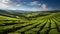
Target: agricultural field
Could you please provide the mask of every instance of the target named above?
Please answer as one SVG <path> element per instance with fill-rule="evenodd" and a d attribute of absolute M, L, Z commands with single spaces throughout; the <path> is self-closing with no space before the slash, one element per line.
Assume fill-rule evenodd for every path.
<path fill-rule="evenodd" d="M 0 34 L 60 34 L 60 12 L 58 11 L 50 11 L 36 12 L 25 13 L 13 12 L 9 12 L 0 10 Z"/>

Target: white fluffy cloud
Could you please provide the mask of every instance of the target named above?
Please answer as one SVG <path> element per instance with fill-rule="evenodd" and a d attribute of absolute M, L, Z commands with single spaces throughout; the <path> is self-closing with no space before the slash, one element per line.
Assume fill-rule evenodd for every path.
<path fill-rule="evenodd" d="M 0 0 L 0 9 L 6 9 L 10 10 L 8 9 L 13 10 L 14 10 L 18 9 L 12 6 L 9 5 L 11 4 L 9 3 L 13 3 L 11 5 L 14 4 L 17 6 L 19 6 L 21 5 L 11 2 L 11 0 Z"/>
<path fill-rule="evenodd" d="M 9 7 L 8 5 L 5 5 L 10 1 L 6 0 L 0 0 L 0 9 L 5 9 Z"/>
<path fill-rule="evenodd" d="M 48 10 L 47 6 L 45 5 L 47 4 L 42 4 L 41 6 L 42 10 Z"/>
<path fill-rule="evenodd" d="M 10 3 L 10 0 L 0 0 L 0 2 L 6 4 Z"/>
<path fill-rule="evenodd" d="M 6 9 L 10 10 L 8 9 L 12 10 L 10 9 L 14 10 L 16 9 L 11 6 L 1 3 L 0 4 L 0 9 Z"/>
<path fill-rule="evenodd" d="M 45 4 L 41 4 L 41 7 L 37 8 L 39 7 L 35 7 L 29 8 L 23 7 L 17 8 L 17 10 L 21 10 L 32 11 L 43 11 L 48 10 L 47 5 Z"/>
<path fill-rule="evenodd" d="M 17 7 L 22 6 L 20 4 L 16 4 Z"/>
<path fill-rule="evenodd" d="M 26 5 L 37 6 L 42 4 L 38 3 L 38 1 L 34 1 L 29 3 Z"/>
<path fill-rule="evenodd" d="M 10 7 L 2 3 L 0 3 L 0 8 L 7 8 Z"/>
<path fill-rule="evenodd" d="M 40 1 L 34 1 L 29 3 L 26 5 L 34 6 L 38 6 L 31 9 L 33 9 L 37 11 L 41 10 L 45 11 L 43 10 L 48 10 L 47 5 L 46 4 L 42 4 L 38 2 Z M 41 6 L 38 8 L 36 7 Z"/>
<path fill-rule="evenodd" d="M 0 0 L 0 9 L 8 9 L 8 10 L 26 10 L 26 11 L 41 11 L 41 10 L 47 10 L 48 9 L 46 4 L 41 4 L 41 3 L 38 3 L 38 1 L 34 1 L 27 4 L 31 6 L 40 6 L 40 8 L 37 8 L 37 7 L 27 8 L 27 7 L 25 7 L 22 4 L 16 4 L 16 3 L 14 3 L 11 0 Z M 10 3 L 13 3 L 10 5 Z M 11 5 L 14 5 L 14 6 L 11 6 Z M 16 5 L 16 6 L 15 5 Z M 14 7 L 15 6 L 15 7 Z"/>
<path fill-rule="evenodd" d="M 31 8 L 31 10 L 36 11 L 45 11 L 49 9 L 49 7 L 48 9 L 46 4 L 41 4 L 39 8 L 35 7 Z"/>
<path fill-rule="evenodd" d="M 0 9 L 10 9 L 10 6 L 8 5 L 10 2 L 10 0 L 0 0 Z"/>

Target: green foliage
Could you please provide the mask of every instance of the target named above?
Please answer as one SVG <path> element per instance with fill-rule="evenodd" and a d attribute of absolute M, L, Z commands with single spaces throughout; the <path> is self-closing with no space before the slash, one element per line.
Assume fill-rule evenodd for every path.
<path fill-rule="evenodd" d="M 7 12 L 0 10 L 0 34 L 60 34 L 60 12 L 59 11 L 57 12 L 58 11 L 52 12 L 53 11 L 49 12 L 45 11 L 46 12 L 35 12 L 29 13 L 25 13 L 11 12 Z"/>

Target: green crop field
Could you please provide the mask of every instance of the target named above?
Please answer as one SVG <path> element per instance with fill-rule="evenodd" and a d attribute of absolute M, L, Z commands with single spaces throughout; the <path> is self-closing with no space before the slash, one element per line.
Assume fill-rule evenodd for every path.
<path fill-rule="evenodd" d="M 58 11 L 50 11 L 36 12 L 25 13 L 13 12 L 9 12 L 1 10 L 0 11 L 0 34 L 60 34 L 60 12 Z"/>

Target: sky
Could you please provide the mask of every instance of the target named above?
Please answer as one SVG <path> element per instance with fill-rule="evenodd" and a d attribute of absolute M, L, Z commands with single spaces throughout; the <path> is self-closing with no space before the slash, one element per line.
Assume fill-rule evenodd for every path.
<path fill-rule="evenodd" d="M 0 9 L 7 10 L 19 10 L 32 11 L 40 11 L 53 10 L 60 10 L 60 0 L 0 0 Z"/>

